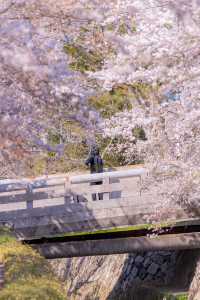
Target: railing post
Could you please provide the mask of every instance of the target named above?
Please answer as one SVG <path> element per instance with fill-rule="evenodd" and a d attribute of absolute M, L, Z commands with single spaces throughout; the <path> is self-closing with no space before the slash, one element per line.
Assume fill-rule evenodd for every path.
<path fill-rule="evenodd" d="M 105 191 L 108 190 L 109 190 L 110 180 L 110 179 L 111 178 L 107 177 L 103 179 L 103 184 L 105 188 Z M 103 200 L 109 200 L 110 198 L 110 192 L 106 193 L 103 193 Z M 107 188 L 108 186 L 108 189 Z"/>
<path fill-rule="evenodd" d="M 27 209 L 32 209 L 33 207 L 33 193 L 31 184 L 27 184 L 26 192 L 27 198 Z"/>

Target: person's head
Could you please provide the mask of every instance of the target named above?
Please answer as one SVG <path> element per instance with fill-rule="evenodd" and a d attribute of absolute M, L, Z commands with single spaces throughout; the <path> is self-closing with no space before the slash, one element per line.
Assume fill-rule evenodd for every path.
<path fill-rule="evenodd" d="M 91 152 L 90 150 L 92 156 L 93 155 L 99 155 L 99 151 L 100 153 L 99 148 L 97 145 L 92 145 L 91 148 Z"/>

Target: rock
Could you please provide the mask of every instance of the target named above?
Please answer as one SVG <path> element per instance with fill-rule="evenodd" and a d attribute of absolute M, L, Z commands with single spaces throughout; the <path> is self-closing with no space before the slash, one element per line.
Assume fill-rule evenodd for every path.
<path fill-rule="evenodd" d="M 150 264 L 151 262 L 151 259 L 148 257 L 147 257 L 144 262 L 143 264 L 146 269 Z"/>
<path fill-rule="evenodd" d="M 155 275 L 159 267 L 156 263 L 152 263 L 149 267 L 147 271 L 150 273 L 150 274 Z"/>
<path fill-rule="evenodd" d="M 160 264 L 162 264 L 164 261 L 164 257 L 159 254 L 158 254 L 154 255 L 154 257 L 152 259 L 155 263 Z"/>
<path fill-rule="evenodd" d="M 145 276 L 146 278 L 147 273 L 146 269 L 144 267 L 140 269 L 139 272 L 138 276 L 139 276 L 141 280 L 144 280 Z"/>
<path fill-rule="evenodd" d="M 131 277 L 136 277 L 138 273 L 138 268 L 137 267 L 133 267 L 132 271 L 131 272 Z"/>
<path fill-rule="evenodd" d="M 150 274 L 149 273 L 145 279 L 146 282 L 152 282 L 153 280 L 153 275 Z"/>
<path fill-rule="evenodd" d="M 135 259 L 135 263 L 142 263 L 144 261 L 144 257 L 140 255 L 138 255 Z"/>
<path fill-rule="evenodd" d="M 161 265 L 161 270 L 163 273 L 167 272 L 168 267 L 168 263 L 165 262 L 165 263 Z"/>
<path fill-rule="evenodd" d="M 127 276 L 129 275 L 132 268 L 133 267 L 131 263 L 127 266 L 127 268 L 125 272 Z"/>

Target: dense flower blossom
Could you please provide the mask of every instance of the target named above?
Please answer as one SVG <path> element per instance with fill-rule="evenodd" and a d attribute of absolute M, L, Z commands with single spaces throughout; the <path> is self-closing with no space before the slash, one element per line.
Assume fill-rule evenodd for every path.
<path fill-rule="evenodd" d="M 64 147 L 63 142 L 56 146 L 49 145 L 45 137 L 50 128 L 58 132 L 64 120 L 76 120 L 85 127 L 88 137 L 88 142 L 92 144 L 96 131 L 111 141 L 106 150 L 119 154 L 123 153 L 124 162 L 127 164 L 135 160 L 144 161 L 149 170 L 149 175 L 144 181 L 142 188 L 157 193 L 158 201 L 154 216 L 150 216 L 149 222 L 158 220 L 169 214 L 170 208 L 176 206 L 186 208 L 190 211 L 198 209 L 200 189 L 200 73 L 199 69 L 200 59 L 200 0 L 172 0 L 119 0 L 115 1 L 99 0 L 61 0 L 57 2 L 53 0 L 2 0 L 0 4 L 0 133 L 0 152 L 1 176 L 9 176 L 8 164 L 15 174 L 20 173 L 19 166 L 25 155 L 32 151 L 33 146 L 42 150 L 53 151 L 62 156 Z M 115 85 L 142 83 L 150 87 L 149 94 L 138 93 L 134 99 L 130 99 L 133 109 L 117 113 L 109 119 L 102 119 L 99 113 L 89 106 L 87 98 L 105 90 L 110 91 Z M 96 70 L 81 72 L 70 68 L 70 55 L 65 53 L 63 48 L 66 43 L 76 43 L 90 53 L 96 51 L 101 53 L 101 67 Z M 139 139 L 132 133 L 136 128 L 142 128 L 145 133 L 145 139 Z M 114 144 L 111 140 L 118 140 Z"/>

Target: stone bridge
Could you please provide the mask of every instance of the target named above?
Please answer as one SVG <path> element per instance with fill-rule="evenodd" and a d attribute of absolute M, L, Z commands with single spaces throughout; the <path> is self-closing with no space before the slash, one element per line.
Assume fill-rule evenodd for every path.
<path fill-rule="evenodd" d="M 123 253 L 152 250 L 171 250 L 200 248 L 199 215 L 192 214 L 177 205 L 172 206 L 171 212 L 158 226 L 165 228 L 171 227 L 168 231 L 162 230 L 160 234 L 152 237 L 151 233 L 156 225 L 149 224 L 149 218 L 155 211 L 155 206 L 161 200 L 147 190 L 141 190 L 142 182 L 149 172 L 144 168 L 135 168 L 125 169 L 121 168 L 115 171 L 106 172 L 97 174 L 82 174 L 78 175 L 66 174 L 46 176 L 33 179 L 5 180 L 0 180 L 0 222 L 11 226 L 19 239 L 24 241 L 36 247 L 46 258 L 54 258 Z"/>
<path fill-rule="evenodd" d="M 192 265 L 195 259 L 191 259 L 191 252 L 196 257 L 200 247 L 199 212 L 188 212 L 175 204 L 170 213 L 160 224 L 150 224 L 148 217 L 154 214 L 156 205 L 161 201 L 151 189 L 151 193 L 142 189 L 142 182 L 148 174 L 147 169 L 140 167 L 120 168 L 116 170 L 97 174 L 63 174 L 39 177 L 34 179 L 0 180 L 0 224 L 10 226 L 14 231 L 18 239 L 33 246 L 44 256 L 49 259 L 56 258 L 126 253 L 139 253 L 132 265 L 135 275 L 145 277 L 146 272 L 151 277 L 167 268 L 166 259 L 162 258 L 156 263 L 153 254 L 156 250 L 157 257 L 161 257 L 162 250 L 167 251 L 168 258 L 171 250 L 175 251 L 173 257 L 177 257 L 177 253 L 181 254 L 182 262 L 177 265 L 178 273 L 184 267 L 186 276 L 179 276 L 179 286 L 187 286 L 189 275 L 191 276 L 191 270 L 187 271 Z M 162 228 L 156 235 L 152 235 L 157 227 Z M 142 275 L 138 268 L 142 264 Z M 145 259 L 149 252 L 152 257 Z"/>

